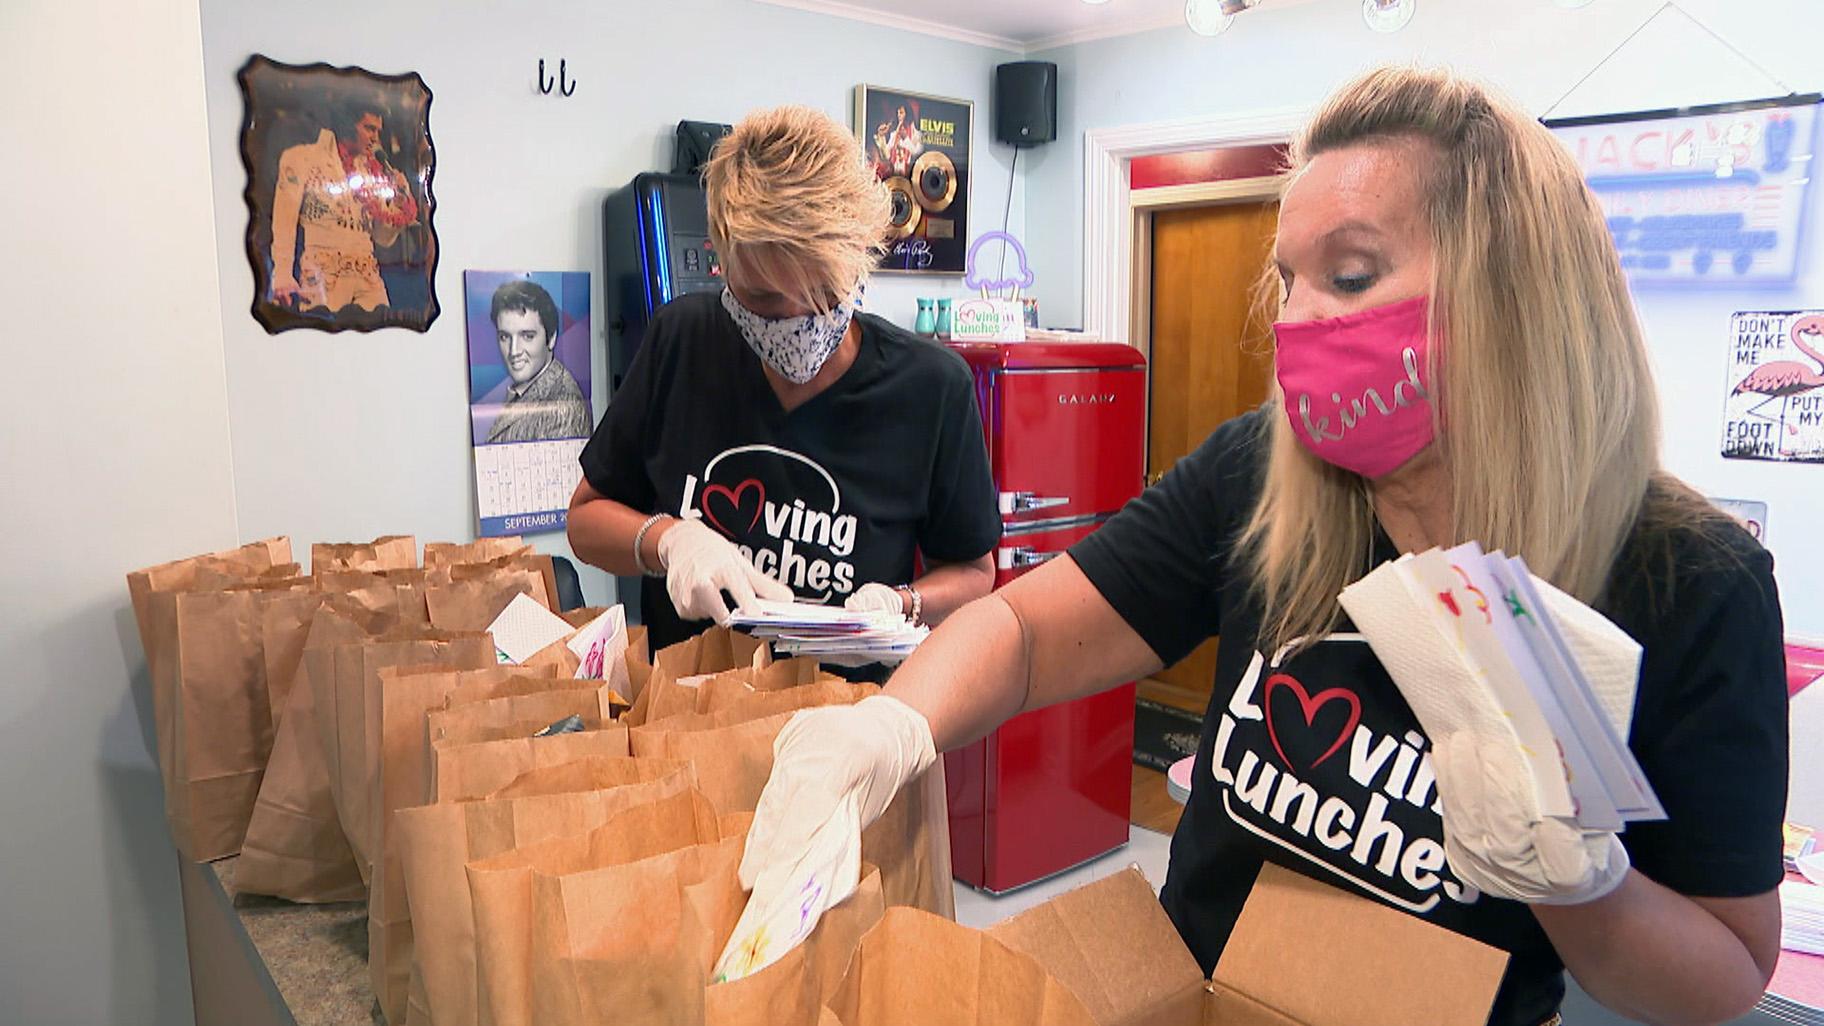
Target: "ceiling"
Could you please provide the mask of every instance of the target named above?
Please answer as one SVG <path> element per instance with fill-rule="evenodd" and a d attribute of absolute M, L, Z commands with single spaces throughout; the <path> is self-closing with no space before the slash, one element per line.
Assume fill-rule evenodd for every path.
<path fill-rule="evenodd" d="M 903 0 L 759 0 L 767 3 L 881 24 L 1017 51 L 1036 50 L 1094 39 L 1183 25 L 1185 0 L 1110 0 L 1096 5 L 1077 0 L 919 0 L 914 4 Z M 1311 0 L 1266 0 L 1277 8 Z"/>

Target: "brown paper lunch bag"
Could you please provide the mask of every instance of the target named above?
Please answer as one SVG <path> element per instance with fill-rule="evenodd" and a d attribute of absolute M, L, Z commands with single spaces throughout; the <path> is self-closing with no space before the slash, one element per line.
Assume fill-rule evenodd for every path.
<path fill-rule="evenodd" d="M 502 666 L 514 672 L 489 682 L 465 682 L 448 696 L 443 711 L 484 703 L 559 692 L 582 691 L 600 696 L 593 705 L 597 709 L 616 707 L 615 696 L 604 691 L 600 682 L 560 675 L 552 671 Z M 455 736 L 477 737 L 477 732 L 484 736 L 495 728 L 486 726 L 486 722 L 500 716 L 496 723 L 518 722 L 519 718 L 533 718 L 537 711 L 521 705 L 513 713 L 503 714 L 491 713 L 482 717 L 480 722 L 470 721 L 457 728 Z M 448 728 L 458 721 L 440 720 L 440 724 Z M 539 675 L 549 672 L 550 676 Z"/>
<path fill-rule="evenodd" d="M 528 548 L 483 562 L 448 564 L 426 568 L 426 584 L 433 587 L 484 580 L 502 574 L 525 572 L 535 573 L 543 582 L 541 603 L 554 610 L 560 606 L 553 558 Z"/>
<path fill-rule="evenodd" d="M 626 729 L 615 727 L 538 738 L 512 737 L 472 743 L 433 745 L 429 799 L 432 803 L 480 799 L 505 787 L 525 773 L 591 756 L 626 757 L 630 755 Z"/>
<path fill-rule="evenodd" d="M 330 771 L 318 722 L 317 696 L 333 689 L 333 655 L 338 646 L 380 633 L 395 621 L 392 588 L 381 583 L 352 592 L 324 595 L 311 617 L 287 690 L 287 707 L 280 719 L 267 769 L 254 807 L 236 871 L 236 890 L 279 897 L 298 902 L 329 902 L 359 899 L 366 888 L 338 818 L 331 791 Z M 276 615 L 269 606 L 268 626 Z"/>
<path fill-rule="evenodd" d="M 367 571 L 412 569 L 418 566 L 417 542 L 413 535 L 388 535 L 363 543 L 313 543 L 310 550 L 310 569 L 313 574 L 328 571 Z"/>
<path fill-rule="evenodd" d="M 289 704 L 289 692 L 298 678 L 304 648 L 316 613 L 330 598 L 329 594 L 314 587 L 280 593 L 269 597 L 262 610 L 260 633 L 264 671 L 275 732 L 280 727 Z"/>
<path fill-rule="evenodd" d="M 167 814 L 178 849 L 193 860 L 210 861 L 236 853 L 241 847 L 271 751 L 275 724 L 260 627 L 266 604 L 309 586 L 307 580 L 283 579 L 208 591 L 154 591 L 148 595 L 153 657 L 151 668 L 155 730 Z"/>
<path fill-rule="evenodd" d="M 480 631 L 487 630 L 504 609 L 520 594 L 528 595 L 548 610 L 551 606 L 544 579 L 536 569 L 507 569 L 492 571 L 482 576 L 426 586 L 427 613 L 432 626 L 443 630 Z"/>
<path fill-rule="evenodd" d="M 375 856 L 371 811 L 372 783 L 377 779 L 380 741 L 378 672 L 385 667 L 418 664 L 437 664 L 459 669 L 475 669 L 497 665 L 491 637 L 484 632 L 447 632 L 406 625 L 376 637 L 338 646 L 333 651 L 333 683 L 328 714 L 319 706 L 319 727 L 328 719 L 328 744 L 325 751 L 338 817 L 366 881 L 371 882 Z"/>
<path fill-rule="evenodd" d="M 176 712 L 169 695 L 160 699 L 159 640 L 152 617 L 157 595 L 195 590 L 200 576 L 209 578 L 209 590 L 218 590 L 225 585 L 255 579 L 291 561 L 290 541 L 282 536 L 212 553 L 190 556 L 127 573 L 128 592 L 154 692 L 155 737 L 163 732 L 160 760 L 161 777 L 165 785 L 167 813 L 180 849 L 221 848 L 224 843 L 219 839 L 202 843 L 191 815 L 192 789 L 174 787 L 177 753 L 171 749 L 176 740 L 171 719 Z M 236 778 L 225 777 L 199 786 L 202 791 L 237 803 Z M 178 668 L 166 663 L 163 685 L 172 688 Z M 163 624 L 165 631 L 176 630 L 175 621 Z M 162 711 L 166 719 L 161 728 L 158 721 Z"/>
<path fill-rule="evenodd" d="M 428 542 L 424 545 L 423 562 L 427 568 L 469 563 L 480 563 L 528 550 L 528 546 L 520 536 L 501 536 L 479 539 L 470 543 Z"/>
<path fill-rule="evenodd" d="M 420 766 L 419 776 L 424 786 L 409 804 L 421 804 L 433 800 L 431 785 L 434 769 L 433 748 L 431 744 L 429 717 L 435 713 L 460 706 L 497 698 L 548 691 L 575 689 L 578 682 L 573 678 L 554 675 L 546 676 L 547 670 L 529 670 L 524 667 L 503 664 L 474 670 L 454 671 L 453 686 L 445 693 L 439 706 L 427 711 L 424 722 L 414 741 Z"/>
<path fill-rule="evenodd" d="M 668 673 L 656 673 L 648 684 L 650 695 L 642 724 L 679 715 L 714 711 L 758 694 L 798 687 L 817 682 L 842 682 L 842 678 L 821 671 L 817 662 L 807 656 L 768 663 L 764 666 L 748 665 L 717 673 L 676 678 Z"/>
<path fill-rule="evenodd" d="M 384 589 L 391 600 L 374 605 L 376 609 L 389 613 L 398 624 L 428 626 L 429 620 L 425 597 L 426 593 L 428 572 L 420 567 L 390 570 L 357 571 L 353 570 L 327 571 L 315 575 L 322 590 L 338 593 L 368 593 L 377 588 Z"/>
<path fill-rule="evenodd" d="M 909 1026 L 942 1023 L 957 1026 L 1094 1026 L 1095 1020 L 1079 999 L 1031 958 L 980 932 L 913 908 L 888 908 L 882 920 L 865 934 L 828 1006 L 844 1026 Z"/>
<path fill-rule="evenodd" d="M 395 1009 L 404 1015 L 414 934 L 398 852 L 389 837 L 392 812 L 423 802 L 429 786 L 428 745 L 430 715 L 446 704 L 456 688 L 477 678 L 501 685 L 550 683 L 521 675 L 501 675 L 506 666 L 459 671 L 433 665 L 382 668 L 377 674 L 381 738 L 378 771 L 369 800 L 375 871 L 369 910 L 370 971 L 374 988 L 390 1020 Z M 599 726 L 600 697 L 594 689 L 582 689 L 573 695 L 573 706 Z"/>
<path fill-rule="evenodd" d="M 864 864 L 858 889 L 841 903 L 826 910 L 810 936 L 772 965 L 743 979 L 709 984 L 705 997 L 706 1026 L 816 1026 L 825 1004 L 833 996 L 862 937 L 882 919 L 886 910 L 877 868 Z M 712 958 L 718 957 L 727 940 L 723 937 Z"/>
<path fill-rule="evenodd" d="M 635 700 L 648 683 L 653 671 L 649 641 L 648 628 L 644 625 L 628 625 L 628 647 L 624 658 L 629 676 L 629 690 L 627 697 Z"/>
<path fill-rule="evenodd" d="M 259 611 L 258 642 L 261 654 L 260 677 L 265 688 L 272 727 L 276 728 L 282 716 L 312 617 L 325 598 L 313 578 L 306 576 L 270 576 L 276 569 L 268 574 L 229 585 L 227 590 L 255 591 Z"/>
<path fill-rule="evenodd" d="M 446 695 L 441 707 L 445 709 L 492 699 L 552 690 L 568 690 L 587 685 L 572 677 L 542 668 L 530 668 L 508 664 L 501 664 L 494 667 L 460 672 L 455 685 Z"/>
<path fill-rule="evenodd" d="M 573 715 L 582 718 L 586 729 L 600 729 L 611 722 L 613 705 L 612 692 L 594 682 L 571 679 L 572 688 L 547 689 L 524 683 L 510 686 L 506 696 L 468 703 L 430 713 L 427 719 L 427 732 L 431 746 L 470 743 L 514 737 L 530 737 L 557 721 Z"/>
<path fill-rule="evenodd" d="M 624 933 L 628 944 L 695 965 L 709 937 L 682 945 L 676 918 L 684 897 L 680 888 L 719 875 L 724 882 L 714 894 L 739 893 L 735 875 L 744 836 L 724 838 L 712 807 L 696 791 L 688 792 L 624 811 L 585 836 L 558 839 L 468 864 L 468 873 L 479 944 L 478 980 L 482 1003 L 482 1023 L 491 1026 L 526 1026 L 585 1021 L 589 1009 L 568 960 L 596 941 L 598 931 Z M 702 977 L 687 978 L 665 966 L 625 966 L 641 976 L 643 986 L 661 992 L 695 993 L 695 1001 L 701 1006 Z M 652 1022 L 651 1009 L 634 1003 L 608 1011 L 609 1021 Z M 724 937 L 740 913 L 739 903 L 730 898 L 720 903 Z M 628 905 L 652 914 L 652 920 L 628 915 Z"/>
<path fill-rule="evenodd" d="M 653 718 L 676 712 L 695 711 L 693 690 L 686 696 L 677 695 L 678 681 L 709 676 L 743 668 L 764 668 L 772 663 L 768 647 L 758 640 L 726 628 L 713 628 L 653 654 L 651 672 L 639 684 L 632 709 L 622 717 L 631 726 L 637 726 Z"/>
<path fill-rule="evenodd" d="M 721 813 L 754 810 L 772 767 L 772 740 L 793 714 L 781 713 L 759 719 L 708 730 L 663 730 L 653 726 L 632 728 L 629 732 L 630 749 L 635 757 L 655 757 L 690 762 L 696 767 L 698 786 Z"/>
<path fill-rule="evenodd" d="M 816 660 L 808 657 L 798 657 L 774 662 L 763 668 L 747 668 L 716 675 L 698 682 L 695 688 L 695 706 L 690 711 L 698 713 L 714 712 L 758 695 L 793 689 L 820 682 L 846 683 L 842 678 L 821 670 Z M 661 718 L 656 712 L 649 719 Z"/>
<path fill-rule="evenodd" d="M 954 918 L 947 798 L 942 760 L 937 760 L 923 775 L 908 783 L 863 835 L 863 858 L 879 867 L 887 904 L 913 906 L 947 918 Z M 658 757 L 693 762 L 699 786 L 721 812 L 753 811 L 771 771 L 774 737 L 795 713 L 781 712 L 763 718 L 700 730 L 673 730 L 656 723 L 630 730 L 630 747 L 635 757 Z M 834 689 L 810 685 L 836 701 L 855 701 L 872 691 L 868 686 Z M 748 702 L 775 700 L 757 695 Z"/>
<path fill-rule="evenodd" d="M 719 728 L 822 705 L 853 703 L 880 690 L 876 685 L 854 683 L 835 678 L 781 690 L 723 694 L 707 703 L 708 711 L 680 714 L 649 722 L 639 729 L 647 732 L 704 730 Z"/>
<path fill-rule="evenodd" d="M 473 1026 L 477 1023 L 476 938 L 465 864 L 555 838 L 587 833 L 625 809 L 681 793 L 691 786 L 691 771 L 687 765 L 659 760 L 587 756 L 524 773 L 489 796 L 405 808 L 396 813 L 394 825 L 415 939 L 413 985 L 408 1002 L 408 1022 L 421 1019 L 443 1026 Z"/>
<path fill-rule="evenodd" d="M 295 563 L 276 564 L 263 570 L 254 571 L 237 564 L 202 563 L 197 566 L 190 585 L 186 588 L 166 590 L 207 591 L 230 590 L 240 588 L 269 589 L 276 587 L 297 587 L 304 586 L 298 579 L 303 576 L 299 565 Z"/>
<path fill-rule="evenodd" d="M 292 559 L 289 538 L 279 536 L 216 552 L 187 557 L 130 572 L 127 576 L 129 596 L 146 661 L 150 665 L 154 655 L 150 626 L 150 597 L 154 592 L 190 590 L 199 570 L 205 568 L 231 568 L 243 577 L 253 577 L 273 567 L 290 563 Z"/>

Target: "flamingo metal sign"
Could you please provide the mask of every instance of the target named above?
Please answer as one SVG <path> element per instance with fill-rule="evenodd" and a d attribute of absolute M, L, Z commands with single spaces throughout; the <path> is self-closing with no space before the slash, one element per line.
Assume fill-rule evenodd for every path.
<path fill-rule="evenodd" d="M 1732 318 L 1722 455 L 1729 458 L 1824 463 L 1824 311 L 1786 311 L 1782 312 L 1736 312 Z"/>

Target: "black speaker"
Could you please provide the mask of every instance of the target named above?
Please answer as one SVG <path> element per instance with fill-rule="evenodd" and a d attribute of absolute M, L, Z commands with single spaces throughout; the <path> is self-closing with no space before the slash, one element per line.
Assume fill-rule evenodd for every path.
<path fill-rule="evenodd" d="M 997 140 L 1019 147 L 1028 147 L 1055 141 L 1057 134 L 1057 64 L 1049 62 L 1026 61 L 1001 64 L 996 67 L 995 110 L 995 132 Z"/>
<path fill-rule="evenodd" d="M 673 174 L 700 175 L 716 142 L 732 132 L 732 125 L 717 123 L 684 120 L 679 122 L 676 131 Z"/>

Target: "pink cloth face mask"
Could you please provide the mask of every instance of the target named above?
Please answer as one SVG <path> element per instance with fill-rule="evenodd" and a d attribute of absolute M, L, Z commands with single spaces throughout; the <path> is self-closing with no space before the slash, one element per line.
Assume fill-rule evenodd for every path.
<path fill-rule="evenodd" d="M 1368 478 L 1384 476 L 1413 458 L 1435 439 L 1430 391 L 1427 375 L 1429 297 L 1423 296 L 1330 319 L 1273 325 L 1277 342 L 1276 372 L 1288 421 L 1299 441 L 1320 459 Z"/>

